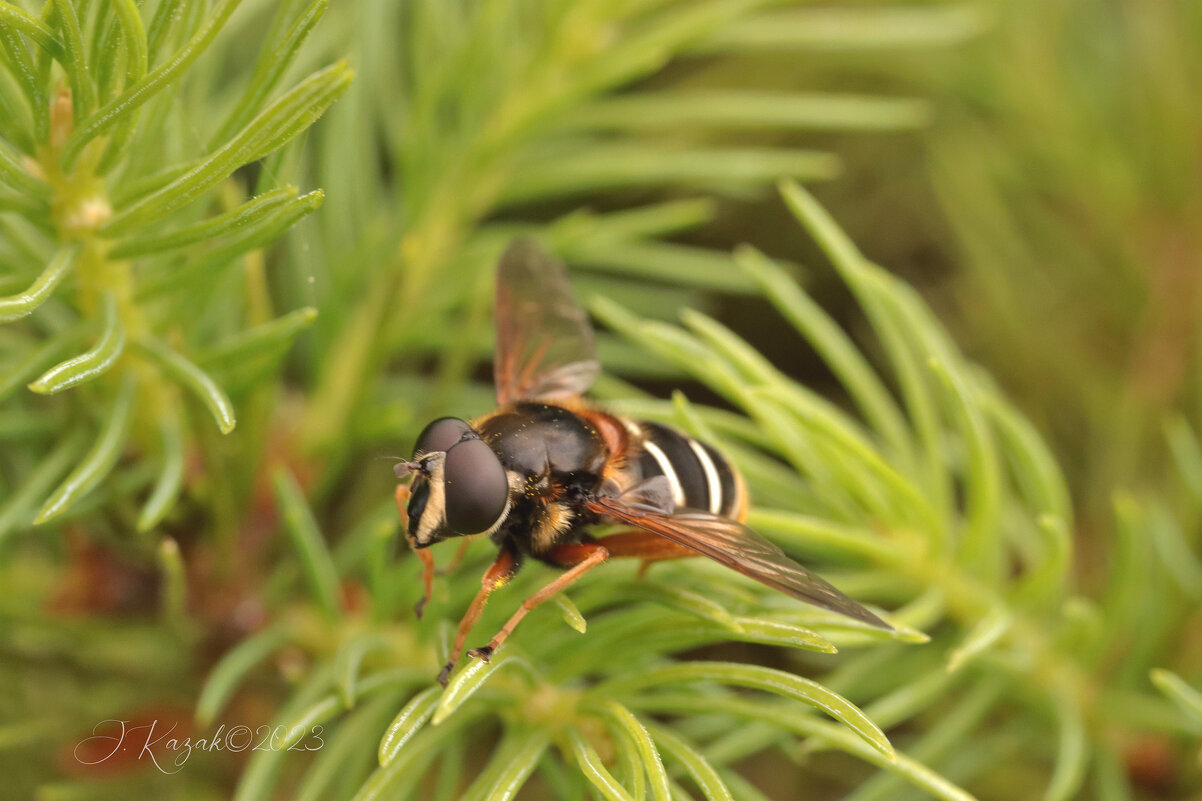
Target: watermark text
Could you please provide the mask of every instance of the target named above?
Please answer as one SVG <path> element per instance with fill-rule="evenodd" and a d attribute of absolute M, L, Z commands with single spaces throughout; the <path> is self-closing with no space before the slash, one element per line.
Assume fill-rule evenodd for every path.
<path fill-rule="evenodd" d="M 97 724 L 92 730 L 92 735 L 81 740 L 74 749 L 75 758 L 83 765 L 97 765 L 110 760 L 134 758 L 139 761 L 147 761 L 164 774 L 173 774 L 182 769 L 194 752 L 293 751 L 317 751 L 324 745 L 321 725 L 288 727 L 263 725 L 253 728 L 243 725 L 228 726 L 221 723 L 211 736 L 201 737 L 186 735 L 181 731 L 179 722 L 165 722 L 157 720 L 135 723 L 129 720 L 109 719 Z"/>

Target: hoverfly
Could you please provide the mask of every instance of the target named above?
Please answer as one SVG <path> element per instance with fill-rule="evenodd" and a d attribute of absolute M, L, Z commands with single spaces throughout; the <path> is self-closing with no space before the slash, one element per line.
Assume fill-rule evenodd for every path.
<path fill-rule="evenodd" d="M 424 593 L 416 608 L 418 616 L 430 596 L 435 564 L 427 548 L 445 539 L 485 534 L 499 547 L 499 555 L 482 577 L 481 587 L 460 623 L 449 658 L 438 678 L 445 685 L 491 593 L 513 578 L 527 556 L 566 571 L 527 599 L 488 644 L 467 653 L 487 661 L 527 613 L 609 558 L 632 557 L 647 563 L 700 554 L 798 599 L 884 629 L 891 626 L 744 525 L 749 503 L 743 481 L 733 465 L 714 448 L 661 424 L 620 418 L 592 407 L 581 398 L 599 372 L 592 327 L 574 298 L 563 267 L 529 240 L 518 240 L 502 255 L 496 281 L 494 378 L 499 409 L 470 422 L 445 416 L 430 423 L 418 436 L 412 460 L 395 465 L 398 478 L 414 477 L 411 483 L 398 485 L 396 498 L 409 544 L 422 560 Z M 597 539 L 588 533 L 592 527 L 615 522 L 631 529 Z"/>

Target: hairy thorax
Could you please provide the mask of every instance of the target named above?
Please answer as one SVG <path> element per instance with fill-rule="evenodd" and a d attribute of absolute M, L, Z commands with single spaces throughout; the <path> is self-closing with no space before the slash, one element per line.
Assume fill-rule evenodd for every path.
<path fill-rule="evenodd" d="M 582 498 L 596 489 L 602 480 L 611 455 L 604 437 L 587 418 L 566 407 L 542 403 L 520 402 L 476 422 L 475 426 L 484 440 L 497 454 L 520 493 L 505 525 L 497 533 L 497 539 L 511 538 L 519 548 L 537 557 L 559 544 L 579 537 L 579 530 L 586 521 L 581 518 Z"/>

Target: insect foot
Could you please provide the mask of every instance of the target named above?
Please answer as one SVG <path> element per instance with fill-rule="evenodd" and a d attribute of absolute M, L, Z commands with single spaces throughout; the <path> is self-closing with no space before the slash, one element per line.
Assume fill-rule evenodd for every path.
<path fill-rule="evenodd" d="M 443 667 L 437 676 L 437 680 L 440 685 L 445 688 L 448 686 L 449 681 L 449 677 L 455 666 L 454 661 L 448 661 Z"/>

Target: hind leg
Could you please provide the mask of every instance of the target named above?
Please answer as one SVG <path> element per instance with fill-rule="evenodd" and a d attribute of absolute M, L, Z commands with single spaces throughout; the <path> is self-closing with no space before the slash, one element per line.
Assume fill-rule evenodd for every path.
<path fill-rule="evenodd" d="M 637 575 L 641 579 L 655 562 L 673 559 L 699 556 L 697 552 L 650 532 L 637 529 L 632 529 L 598 539 L 598 543 L 604 546 L 613 558 L 627 557 L 641 559 Z"/>
<path fill-rule="evenodd" d="M 550 557 L 567 571 L 527 599 L 486 646 L 468 652 L 469 656 L 487 661 L 508 637 L 524 617 L 536 607 L 573 583 L 588 571 L 612 557 L 638 558 L 643 560 L 643 570 L 654 561 L 699 555 L 693 551 L 649 532 L 630 530 L 599 539 L 595 542 L 560 546 L 551 551 Z M 449 675 L 449 670 L 444 670 L 444 675 Z"/>

